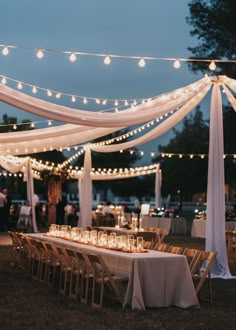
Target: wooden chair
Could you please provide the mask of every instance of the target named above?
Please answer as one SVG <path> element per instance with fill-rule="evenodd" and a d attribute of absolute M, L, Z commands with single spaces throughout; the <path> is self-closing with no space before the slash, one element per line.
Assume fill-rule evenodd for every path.
<path fill-rule="evenodd" d="M 23 251 L 23 249 L 21 241 L 21 237 L 16 234 L 16 232 L 8 231 L 8 233 L 12 241 L 12 253 L 13 253 L 11 265 L 13 266 L 15 265 L 20 266 L 21 264 L 21 259 Z"/>
<path fill-rule="evenodd" d="M 209 252 L 201 251 L 198 259 L 193 268 L 192 272 L 192 276 L 195 286 L 195 290 L 200 300 L 200 290 L 202 289 L 203 285 L 206 280 L 208 281 L 208 294 L 209 298 L 208 300 L 211 305 L 212 303 L 212 288 L 211 273 L 211 269 L 216 258 L 217 254 L 217 252 Z"/>
<path fill-rule="evenodd" d="M 182 254 L 186 256 L 189 267 L 191 273 L 192 275 L 195 269 L 195 266 L 197 262 L 199 257 L 200 257 L 201 251 L 193 248 L 185 248 L 182 253 Z"/>
<path fill-rule="evenodd" d="M 169 246 L 169 248 L 167 250 L 168 253 L 176 254 L 180 254 L 182 253 L 184 249 L 183 247 L 173 246 Z"/>
<path fill-rule="evenodd" d="M 46 278 L 46 282 L 49 287 L 51 287 L 58 288 L 59 286 L 60 266 L 61 267 L 60 261 L 57 254 L 55 245 L 53 243 L 45 242 L 44 241 L 44 245 L 47 251 L 47 261 L 48 261 L 47 265 L 47 269 L 45 270 L 46 274 L 45 273 Z"/>
<path fill-rule="evenodd" d="M 159 243 L 155 245 L 154 250 L 163 252 L 167 252 L 169 248 L 170 245 L 168 244 L 163 243 Z"/>
<path fill-rule="evenodd" d="M 70 277 L 73 265 L 73 259 L 66 253 L 66 249 L 55 245 L 54 247 L 56 255 L 59 261 L 60 265 L 59 287 L 58 289 L 60 294 L 65 295 L 68 293 L 69 289 Z"/>
<path fill-rule="evenodd" d="M 235 262 L 236 260 L 236 232 L 234 231 L 226 231 L 225 234 L 226 234 L 227 252 L 229 262 Z"/>
<path fill-rule="evenodd" d="M 103 306 L 104 290 L 106 285 L 115 296 L 114 296 L 123 306 L 123 296 L 121 292 L 120 287 L 121 282 L 128 282 L 128 277 L 112 274 L 108 269 L 103 259 L 100 255 L 89 254 L 85 254 L 86 262 L 91 270 L 93 274 L 92 300 L 92 306 L 100 308 Z M 98 297 L 96 296 L 98 292 Z"/>

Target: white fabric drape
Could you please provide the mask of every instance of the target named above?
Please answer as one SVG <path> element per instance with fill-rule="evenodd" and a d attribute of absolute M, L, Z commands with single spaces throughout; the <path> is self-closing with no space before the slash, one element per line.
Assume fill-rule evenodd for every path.
<path fill-rule="evenodd" d="M 109 145 L 94 145 L 96 144 L 91 145 L 91 149 L 97 152 L 115 152 L 124 149 L 128 149 L 148 142 L 160 136 L 171 129 L 173 127 L 179 122 L 196 107 L 199 103 L 205 96 L 211 86 L 211 83 L 209 83 L 192 99 L 188 102 L 180 109 L 155 128 L 149 131 L 149 132 L 138 138 L 124 143 Z"/>
<path fill-rule="evenodd" d="M 155 187 L 155 204 L 156 208 L 160 208 L 162 206 L 161 203 L 161 189 L 162 177 L 162 173 L 160 168 L 160 164 L 158 164 L 156 170 Z"/>
<path fill-rule="evenodd" d="M 225 207 L 224 184 L 224 162 L 223 155 L 224 155 L 223 140 L 222 105 L 221 94 L 219 84 L 214 84 L 211 101 L 210 120 L 210 135 L 209 150 L 208 173 L 207 198 L 207 209 L 206 232 L 206 251 L 214 251 L 218 252 L 215 264 L 213 266 L 212 272 L 214 276 L 225 278 L 232 278 L 229 270 L 227 257 L 225 237 Z"/>
<path fill-rule="evenodd" d="M 32 170 L 30 158 L 28 158 L 27 161 L 25 175 L 24 177 L 27 185 L 27 199 L 29 203 L 32 208 L 32 222 L 33 232 L 38 232 L 37 224 L 36 219 L 35 209 L 33 201 L 34 191 L 34 186 L 32 174 Z"/>
<path fill-rule="evenodd" d="M 92 190 L 91 169 L 91 150 L 88 148 L 86 148 L 84 160 L 84 172 L 82 178 L 80 179 L 79 186 L 80 192 L 79 190 L 80 202 L 80 220 L 79 218 L 80 227 L 84 229 L 91 225 L 91 221 L 92 201 Z"/>
<path fill-rule="evenodd" d="M 186 87 L 179 88 L 179 89 L 169 93 L 166 97 L 159 97 L 154 99 L 149 102 L 122 111 L 117 113 L 100 112 L 100 113 L 89 111 L 80 110 L 58 105 L 35 98 L 1 84 L 0 85 L 0 100 L 11 105 L 23 110 L 45 118 L 51 119 L 62 122 L 86 126 L 101 127 L 114 127 L 129 126 L 141 123 L 142 122 L 152 120 L 164 114 L 181 106 L 191 99 L 195 97 L 199 90 L 210 83 L 210 79 L 206 77 Z"/>

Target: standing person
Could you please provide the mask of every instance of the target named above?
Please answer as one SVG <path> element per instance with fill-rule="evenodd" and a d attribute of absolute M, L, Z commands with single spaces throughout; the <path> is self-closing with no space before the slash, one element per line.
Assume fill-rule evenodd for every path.
<path fill-rule="evenodd" d="M 57 204 L 56 205 L 56 224 L 61 225 L 65 224 L 64 223 L 65 211 L 65 207 L 66 203 L 64 199 L 59 199 Z"/>
<path fill-rule="evenodd" d="M 7 202 L 6 197 L 6 195 L 2 192 L 0 192 L 0 231 L 4 231 L 5 229 L 5 212 L 4 207 Z"/>
<path fill-rule="evenodd" d="M 9 226 L 9 221 L 10 209 L 12 202 L 12 200 L 8 193 L 8 191 L 5 187 L 5 189 L 3 189 L 3 193 L 5 196 L 6 201 L 4 205 L 3 212 L 4 210 L 4 220 L 5 230 L 8 230 Z"/>

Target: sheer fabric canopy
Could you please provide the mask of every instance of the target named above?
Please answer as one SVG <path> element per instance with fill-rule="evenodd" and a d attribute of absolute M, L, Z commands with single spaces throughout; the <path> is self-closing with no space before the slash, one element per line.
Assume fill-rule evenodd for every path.
<path fill-rule="evenodd" d="M 225 76 L 211 77 L 206 77 L 190 85 L 153 99 L 146 103 L 117 113 L 98 113 L 70 108 L 42 101 L 0 84 L 0 100 L 16 107 L 40 116 L 66 123 L 59 128 L 58 127 L 30 132 L 0 134 L 0 155 L 20 155 L 43 151 L 89 141 L 98 137 L 115 131 L 121 128 L 155 119 L 174 110 L 179 109 L 157 127 L 140 137 L 131 141 L 112 145 L 91 144 L 86 150 L 84 170 L 80 180 L 80 199 L 83 203 L 82 210 L 82 221 L 86 222 L 87 217 L 91 209 L 91 158 L 90 149 L 99 152 L 113 152 L 143 144 L 165 133 L 185 117 L 204 97 L 214 84 L 211 101 L 210 122 L 209 160 L 208 171 L 207 204 L 207 218 L 206 249 L 218 252 L 215 268 L 215 276 L 227 278 L 231 277 L 228 267 L 225 245 L 225 235 L 224 231 L 225 215 L 224 183 L 223 142 L 222 105 L 220 86 L 222 86 L 227 97 L 232 106 L 236 111 L 236 101 L 231 91 L 236 92 L 236 81 Z M 18 162 L 16 166 L 21 167 Z"/>

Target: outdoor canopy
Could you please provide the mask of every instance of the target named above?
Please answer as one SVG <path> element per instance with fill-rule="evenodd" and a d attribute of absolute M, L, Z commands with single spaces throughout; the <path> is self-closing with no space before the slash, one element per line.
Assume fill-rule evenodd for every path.
<path fill-rule="evenodd" d="M 84 171 L 79 184 L 80 188 L 80 202 L 82 202 L 82 224 L 86 223 L 91 210 L 91 150 L 98 152 L 114 152 L 143 144 L 163 134 L 172 128 L 194 109 L 205 96 L 209 90 L 213 86 L 211 101 L 210 118 L 210 131 L 208 173 L 207 198 L 207 213 L 206 250 L 218 252 L 213 271 L 215 277 L 231 278 L 227 260 L 225 237 L 225 208 L 224 185 L 224 164 L 223 157 L 224 153 L 222 113 L 221 86 L 233 108 L 236 110 L 236 101 L 230 89 L 236 93 L 236 81 L 225 76 L 205 77 L 194 83 L 160 96 L 152 98 L 149 102 L 115 113 L 99 113 L 68 108 L 37 99 L 0 84 L 0 100 L 28 112 L 66 123 L 65 125 L 48 129 L 38 129 L 32 132 L 0 133 L 0 155 L 22 155 L 55 149 L 89 141 L 96 138 L 116 131 L 122 128 L 155 119 L 166 114 L 170 114 L 173 110 L 177 110 L 158 126 L 142 136 L 127 142 L 112 145 L 90 144 L 86 148 Z M 89 201 L 88 205 L 85 201 Z"/>

